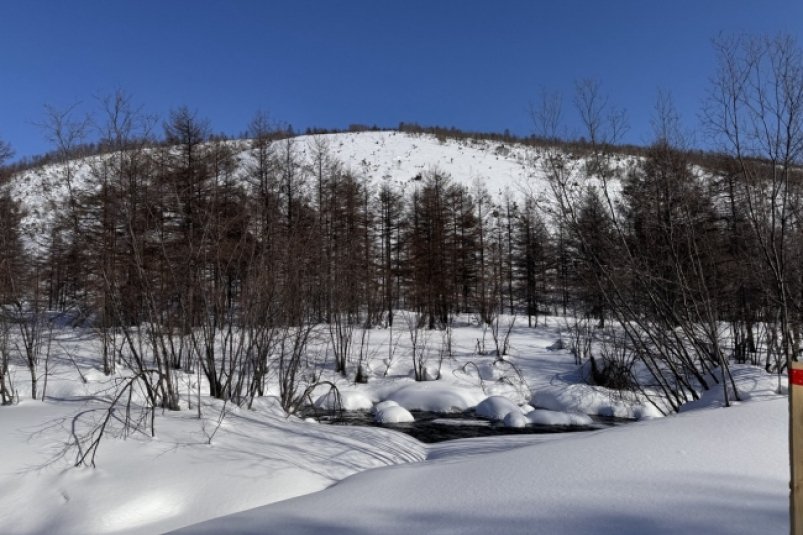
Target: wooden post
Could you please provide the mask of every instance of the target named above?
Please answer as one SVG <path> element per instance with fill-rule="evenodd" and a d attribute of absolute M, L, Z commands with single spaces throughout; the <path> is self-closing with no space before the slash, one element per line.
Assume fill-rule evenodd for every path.
<path fill-rule="evenodd" d="M 790 489 L 790 534 L 795 535 L 803 535 L 803 362 L 791 361 L 789 367 L 789 422 L 790 428 L 789 432 L 790 444 L 789 443 L 791 476 Z"/>

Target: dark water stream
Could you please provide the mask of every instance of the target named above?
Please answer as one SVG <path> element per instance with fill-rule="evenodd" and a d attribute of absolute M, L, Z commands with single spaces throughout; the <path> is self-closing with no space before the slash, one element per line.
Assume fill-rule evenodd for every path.
<path fill-rule="evenodd" d="M 508 435 L 555 433 L 597 430 L 627 422 L 630 420 L 597 417 L 593 417 L 594 423 L 589 426 L 561 426 L 529 425 L 523 428 L 514 428 L 506 427 L 500 422 L 493 422 L 476 417 L 473 411 L 445 414 L 421 411 L 411 411 L 416 422 L 395 424 L 379 424 L 374 422 L 372 413 L 365 411 L 346 411 L 339 413 L 314 413 L 310 411 L 305 416 L 313 417 L 322 423 L 334 425 L 351 425 L 384 427 L 406 433 L 425 443 L 432 443 L 455 439 Z"/>

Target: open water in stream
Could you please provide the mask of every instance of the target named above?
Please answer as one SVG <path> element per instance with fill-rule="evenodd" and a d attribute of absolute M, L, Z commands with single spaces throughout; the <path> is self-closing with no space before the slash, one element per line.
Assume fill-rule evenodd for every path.
<path fill-rule="evenodd" d="M 314 418 L 323 424 L 340 425 L 377 426 L 396 430 L 408 434 L 425 443 L 432 443 L 455 439 L 508 435 L 555 433 L 597 430 L 629 422 L 630 420 L 592 416 L 594 423 L 588 426 L 563 426 L 529 425 L 523 428 L 515 428 L 505 427 L 502 422 L 494 422 L 476 417 L 473 411 L 453 413 L 437 413 L 421 411 L 410 411 L 416 422 L 395 424 L 379 424 L 374 422 L 372 414 L 368 411 L 345 411 L 338 413 L 327 413 L 308 411 L 305 416 Z"/>

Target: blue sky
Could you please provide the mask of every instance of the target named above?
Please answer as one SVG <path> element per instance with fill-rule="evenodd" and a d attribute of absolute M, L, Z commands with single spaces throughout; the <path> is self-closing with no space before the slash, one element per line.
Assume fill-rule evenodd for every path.
<path fill-rule="evenodd" d="M 542 88 L 563 91 L 569 104 L 576 79 L 597 78 L 613 104 L 627 110 L 631 127 L 625 141 L 642 145 L 651 139 L 649 120 L 659 88 L 670 92 L 688 128 L 693 126 L 716 62 L 710 40 L 720 32 L 790 33 L 803 43 L 803 0 L 585 0 L 524 1 L 420 0 L 286 0 L 282 2 L 251 0 L 70 0 L 4 0 L 0 14 L 0 137 L 10 142 L 22 157 L 50 149 L 41 129 L 46 104 L 62 109 L 79 102 L 79 112 L 96 108 L 96 98 L 122 88 L 146 111 L 164 117 L 170 109 L 184 104 L 209 120 L 214 130 L 232 135 L 242 132 L 255 112 L 261 110 L 301 131 L 308 127 L 344 128 L 353 122 L 392 127 L 405 120 L 476 130 L 532 133 L 528 109 Z M 569 133 L 577 132 L 574 117 L 566 110 Z"/>

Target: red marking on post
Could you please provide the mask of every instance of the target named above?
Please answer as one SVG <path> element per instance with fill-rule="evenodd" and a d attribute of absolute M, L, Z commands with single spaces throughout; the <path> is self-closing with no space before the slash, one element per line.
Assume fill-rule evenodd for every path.
<path fill-rule="evenodd" d="M 803 386 L 803 369 L 790 369 L 789 377 L 790 383 L 794 385 Z"/>

